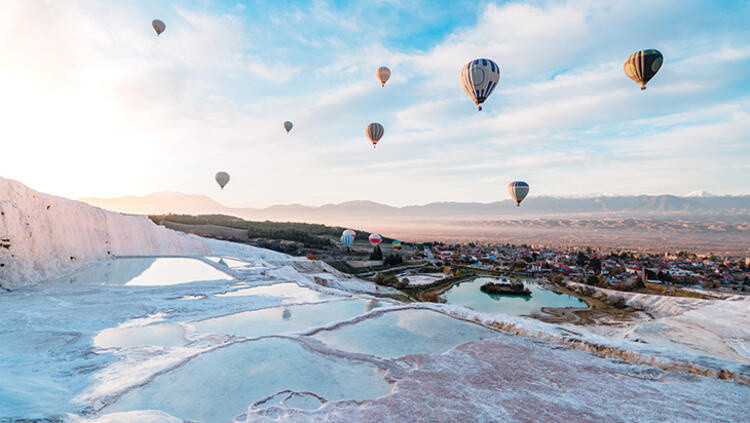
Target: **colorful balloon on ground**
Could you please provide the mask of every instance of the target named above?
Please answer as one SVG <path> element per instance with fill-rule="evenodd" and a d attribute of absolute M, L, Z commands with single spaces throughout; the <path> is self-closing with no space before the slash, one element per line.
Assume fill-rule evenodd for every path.
<path fill-rule="evenodd" d="M 399 249 L 401 248 L 401 241 L 397 240 L 393 240 L 392 243 L 393 248 L 398 250 Z"/>
<path fill-rule="evenodd" d="M 157 34 L 157 36 L 158 36 L 165 31 L 166 27 L 165 23 L 162 21 L 158 19 L 154 19 L 152 22 L 152 27 Z"/>
<path fill-rule="evenodd" d="M 289 133 L 293 127 L 293 123 L 289 121 L 285 121 L 283 124 L 284 128 L 285 129 L 287 133 Z"/>
<path fill-rule="evenodd" d="M 368 138 L 371 142 L 374 149 L 378 142 L 382 137 L 384 133 L 384 129 L 382 125 L 374 122 L 367 125 L 365 133 Z"/>
<path fill-rule="evenodd" d="M 382 236 L 379 234 L 370 234 L 369 239 L 370 244 L 374 247 L 379 245 L 382 241 Z"/>
<path fill-rule="evenodd" d="M 529 185 L 525 182 L 520 181 L 511 182 L 508 186 L 508 191 L 511 197 L 517 204 L 518 207 L 520 204 L 524 199 L 527 195 L 529 191 Z"/>
<path fill-rule="evenodd" d="M 382 66 L 377 69 L 376 74 L 376 75 L 378 79 L 381 83 L 383 87 L 390 77 L 391 73 L 390 69 L 388 67 Z"/>
<path fill-rule="evenodd" d="M 351 235 L 353 239 L 356 239 L 356 231 L 349 229 L 347 229 L 343 231 L 342 235 L 346 235 L 347 234 Z"/>
<path fill-rule="evenodd" d="M 641 85 L 641 90 L 645 90 L 647 84 L 656 74 L 662 65 L 663 61 L 663 56 L 658 50 L 652 49 L 637 51 L 628 57 L 624 64 L 624 71 L 629 78 Z"/>
<path fill-rule="evenodd" d="M 478 110 L 482 110 L 481 104 L 486 100 L 496 87 L 498 83 L 500 75 L 500 70 L 498 65 L 490 59 L 482 58 L 471 61 L 464 66 L 461 72 L 460 79 L 461 85 L 464 91 L 478 106 Z"/>
<path fill-rule="evenodd" d="M 350 248 L 354 241 L 354 237 L 350 234 L 344 233 L 341 237 L 341 241 L 342 245 L 346 248 Z"/>
<path fill-rule="evenodd" d="M 219 171 L 221 172 L 216 173 L 215 178 L 216 181 L 222 189 L 226 186 L 230 179 L 230 177 L 228 173 L 223 171 Z"/>

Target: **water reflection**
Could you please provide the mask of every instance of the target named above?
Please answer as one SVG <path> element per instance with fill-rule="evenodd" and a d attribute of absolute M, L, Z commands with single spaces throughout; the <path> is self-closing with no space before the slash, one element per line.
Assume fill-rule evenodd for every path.
<path fill-rule="evenodd" d="M 372 354 L 386 358 L 395 358 L 410 354 L 440 354 L 457 345 L 472 341 L 491 338 L 498 334 L 486 328 L 449 317 L 431 310 L 400 310 L 390 312 L 349 325 L 316 333 L 313 337 L 335 348 L 350 352 Z"/>
<path fill-rule="evenodd" d="M 514 314 L 515 315 L 525 315 L 539 313 L 543 307 L 561 308 L 566 307 L 575 307 L 586 308 L 586 303 L 574 296 L 559 293 L 545 289 L 538 283 L 534 281 L 524 280 L 524 284 L 531 292 L 531 296 L 506 295 L 488 294 L 481 291 L 480 287 L 486 282 L 508 283 L 508 279 L 488 278 L 483 277 L 457 284 L 443 295 L 447 303 L 462 305 L 481 312 Z"/>
<path fill-rule="evenodd" d="M 169 257 L 162 257 L 158 258 L 116 258 L 81 270 L 56 280 L 55 282 L 82 284 L 126 285 L 145 286 L 164 286 L 201 281 L 224 280 L 233 280 L 231 276 L 199 260 L 191 258 Z"/>

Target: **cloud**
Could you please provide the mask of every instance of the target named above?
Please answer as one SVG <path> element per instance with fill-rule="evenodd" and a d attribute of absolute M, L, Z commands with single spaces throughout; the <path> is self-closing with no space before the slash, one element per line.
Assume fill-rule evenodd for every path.
<path fill-rule="evenodd" d="M 0 114 L 5 122 L 0 137 L 16 140 L 4 148 L 4 174 L 66 196 L 102 196 L 170 190 L 215 194 L 212 176 L 219 167 L 232 172 L 234 184 L 218 199 L 236 204 L 261 205 L 294 202 L 317 204 L 365 197 L 398 205 L 443 200 L 488 201 L 503 197 L 505 180 L 526 179 L 542 194 L 574 194 L 580 191 L 633 193 L 686 192 L 699 188 L 715 192 L 747 192 L 748 123 L 750 35 L 744 30 L 749 12 L 741 7 L 688 1 L 618 2 L 583 0 L 456 4 L 462 15 L 436 10 L 418 14 L 419 7 L 394 2 L 354 2 L 342 8 L 334 2 L 259 5 L 249 2 L 163 8 L 168 31 L 157 39 L 149 27 L 152 6 L 147 2 L 84 2 L 61 5 L 39 0 L 0 2 L 0 48 L 6 57 L 0 70 Z M 480 113 L 459 87 L 459 69 L 474 57 L 491 57 L 502 66 L 501 83 Z M 622 71 L 622 60 L 636 48 L 659 47 L 666 57 L 665 65 L 644 93 Z M 383 122 L 387 132 L 375 150 L 363 136 L 366 123 Z M 373 73 L 383 63 L 394 71 L 386 87 L 381 89 Z M 280 125 L 286 119 L 296 126 L 289 136 Z"/>

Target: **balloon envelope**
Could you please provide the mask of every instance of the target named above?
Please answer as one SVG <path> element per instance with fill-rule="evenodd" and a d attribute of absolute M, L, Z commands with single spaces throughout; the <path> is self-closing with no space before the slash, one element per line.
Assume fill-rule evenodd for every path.
<path fill-rule="evenodd" d="M 377 69 L 376 74 L 377 78 L 381 83 L 383 87 L 388 80 L 390 78 L 391 72 L 389 68 L 384 66 L 382 66 Z"/>
<path fill-rule="evenodd" d="M 350 248 L 354 241 L 354 237 L 350 234 L 344 233 L 341 237 L 341 241 L 342 245 L 348 249 L 349 248 Z"/>
<path fill-rule="evenodd" d="M 464 66 L 461 72 L 460 79 L 461 85 L 465 93 L 479 106 L 477 110 L 482 110 L 481 104 L 486 100 L 496 87 L 498 83 L 500 75 L 500 70 L 498 65 L 490 59 L 482 58 L 471 61 Z"/>
<path fill-rule="evenodd" d="M 529 186 L 526 182 L 518 181 L 513 181 L 508 186 L 508 191 L 511 197 L 517 204 L 518 207 L 520 204 L 527 195 L 529 191 Z"/>
<path fill-rule="evenodd" d="M 372 246 L 378 246 L 382 241 L 382 236 L 379 234 L 371 234 L 369 237 L 369 242 L 370 242 Z"/>
<path fill-rule="evenodd" d="M 157 36 L 158 36 L 165 31 L 166 27 L 165 23 L 162 21 L 158 19 L 154 19 L 152 22 L 152 27 L 157 34 Z"/>
<path fill-rule="evenodd" d="M 382 125 L 378 123 L 374 122 L 367 125 L 365 133 L 368 138 L 374 147 L 375 147 L 378 142 L 382 137 L 384 133 L 384 129 Z"/>
<path fill-rule="evenodd" d="M 400 249 L 401 247 L 401 241 L 397 240 L 393 240 L 395 241 L 392 241 L 392 245 L 394 249 Z"/>
<path fill-rule="evenodd" d="M 230 179 L 230 177 L 228 173 L 223 171 L 220 171 L 215 175 L 215 179 L 221 188 L 222 189 L 226 186 Z"/>
<path fill-rule="evenodd" d="M 293 127 L 293 123 L 289 121 L 285 121 L 283 124 L 284 127 L 287 133 L 289 133 Z"/>
<path fill-rule="evenodd" d="M 660 68 L 663 62 L 663 56 L 658 50 L 652 49 L 638 51 L 629 56 L 624 64 L 624 71 L 629 78 L 641 85 L 641 90 L 645 90 L 648 82 L 653 78 Z"/>
<path fill-rule="evenodd" d="M 351 235 L 353 239 L 356 239 L 356 231 L 349 229 L 347 229 L 343 231 L 342 235 L 346 235 L 347 234 Z"/>

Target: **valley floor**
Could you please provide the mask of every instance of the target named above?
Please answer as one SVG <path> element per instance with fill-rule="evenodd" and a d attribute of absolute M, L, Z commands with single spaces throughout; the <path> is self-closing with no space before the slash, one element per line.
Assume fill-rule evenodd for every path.
<path fill-rule="evenodd" d="M 477 313 L 460 306 L 400 302 L 383 297 L 397 292 L 339 273 L 323 263 L 288 257 L 234 244 L 211 241 L 213 255 L 184 258 L 119 258 L 105 261 L 55 281 L 0 294 L 0 350 L 4 359 L 0 362 L 0 415 L 4 420 L 45 419 L 81 422 L 164 421 L 371 421 L 745 421 L 750 419 L 747 365 L 707 354 L 595 335 L 584 328 L 549 324 L 525 317 Z M 181 265 L 203 266 L 201 280 L 193 280 L 168 266 Z"/>

